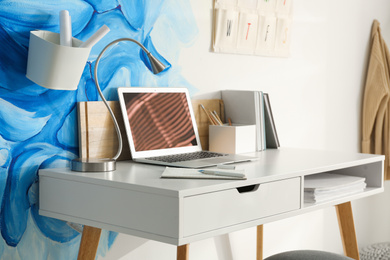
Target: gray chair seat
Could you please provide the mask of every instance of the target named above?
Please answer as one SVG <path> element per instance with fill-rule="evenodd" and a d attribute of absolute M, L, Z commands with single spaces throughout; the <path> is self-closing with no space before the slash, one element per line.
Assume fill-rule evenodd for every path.
<path fill-rule="evenodd" d="M 384 243 L 379 243 L 371 245 L 365 247 L 360 249 L 360 260 L 390 260 L 390 245 L 389 241 Z"/>
<path fill-rule="evenodd" d="M 333 253 L 321 251 L 313 250 L 298 250 L 294 251 L 290 251 L 277 254 L 269 257 L 263 260 L 352 260 L 354 259 L 345 256 Z"/>

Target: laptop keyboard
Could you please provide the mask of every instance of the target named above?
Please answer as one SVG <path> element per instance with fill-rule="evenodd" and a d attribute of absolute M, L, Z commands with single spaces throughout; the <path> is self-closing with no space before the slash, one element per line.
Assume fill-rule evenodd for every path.
<path fill-rule="evenodd" d="M 170 163 L 186 161 L 194 160 L 198 159 L 202 159 L 218 157 L 225 156 L 226 154 L 212 152 L 204 151 L 199 151 L 201 152 L 196 152 L 180 154 L 170 155 L 164 156 L 152 157 L 146 158 L 146 159 L 164 162 Z"/>

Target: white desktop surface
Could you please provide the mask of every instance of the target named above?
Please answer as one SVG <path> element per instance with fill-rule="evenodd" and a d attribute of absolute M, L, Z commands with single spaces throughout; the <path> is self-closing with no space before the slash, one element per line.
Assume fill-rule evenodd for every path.
<path fill-rule="evenodd" d="M 39 171 L 40 181 L 40 214 L 50 217 L 129 234 L 176 245 L 180 245 L 276 220 L 372 195 L 383 191 L 383 164 L 384 156 L 342 152 L 281 148 L 255 153 L 259 160 L 235 164 L 237 169 L 245 169 L 247 180 L 168 179 L 159 178 L 166 167 L 136 163 L 129 161 L 117 162 L 117 171 L 104 173 L 88 172 L 90 173 L 73 172 L 68 169 L 44 169 Z M 329 172 L 366 177 L 367 188 L 364 192 L 317 204 L 303 204 L 303 183 L 305 175 Z M 237 187 L 261 184 L 259 190 L 242 194 L 237 192 Z"/>
<path fill-rule="evenodd" d="M 271 149 L 261 152 L 254 153 L 260 158 L 255 161 L 232 164 L 238 169 L 244 169 L 248 180 L 228 180 L 162 179 L 160 177 L 165 167 L 125 161 L 118 162 L 116 171 L 110 172 L 71 172 L 69 168 L 45 169 L 39 171 L 39 176 L 49 176 L 69 180 L 85 181 L 89 183 L 100 184 L 121 188 L 129 188 L 146 192 L 148 190 L 170 196 L 188 196 L 194 194 L 227 188 L 250 185 L 258 183 L 258 181 L 265 182 L 328 171 L 381 161 L 385 157 L 378 155 L 373 155 L 357 153 L 345 153 L 341 152 L 283 148 L 278 149 Z"/>

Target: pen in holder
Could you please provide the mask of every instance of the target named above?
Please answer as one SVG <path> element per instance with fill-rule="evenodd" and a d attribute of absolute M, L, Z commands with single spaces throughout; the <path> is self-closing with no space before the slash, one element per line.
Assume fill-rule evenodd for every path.
<path fill-rule="evenodd" d="M 28 55 L 27 70 L 26 76 L 35 83 L 46 88 L 62 90 L 76 90 L 81 77 L 90 52 L 91 48 L 79 47 L 83 42 L 75 38 L 72 38 L 72 47 L 60 45 L 60 34 L 47 31 L 38 30 L 30 32 L 30 38 Z"/>
<path fill-rule="evenodd" d="M 256 125 L 232 125 L 232 126 L 226 125 L 209 125 L 209 151 L 215 152 L 235 154 L 251 152 L 256 152 Z"/>

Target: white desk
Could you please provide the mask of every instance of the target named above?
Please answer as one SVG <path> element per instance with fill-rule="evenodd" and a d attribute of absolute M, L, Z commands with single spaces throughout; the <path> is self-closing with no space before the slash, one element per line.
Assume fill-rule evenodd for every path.
<path fill-rule="evenodd" d="M 85 173 L 73 172 L 68 169 L 45 169 L 39 171 L 40 193 L 40 214 L 46 216 L 85 225 L 78 259 L 94 259 L 99 239 L 101 228 L 159 241 L 179 246 L 177 259 L 188 259 L 188 246 L 191 242 L 258 225 L 258 259 L 262 259 L 262 224 L 323 208 L 336 205 L 343 242 L 346 255 L 359 259 L 350 201 L 383 192 L 383 164 L 384 156 L 363 154 L 317 151 L 297 149 L 274 149 L 256 153 L 260 160 L 236 164 L 237 169 L 244 168 L 248 180 L 205 180 L 183 179 L 161 179 L 160 176 L 165 167 L 135 163 L 128 161 L 118 163 L 116 172 L 100 173 Z M 303 185 L 305 176 L 324 172 L 331 172 L 348 175 L 361 176 L 366 177 L 367 187 L 364 192 L 317 204 L 303 203 Z M 250 191 L 241 191 L 240 187 L 248 187 Z"/>

